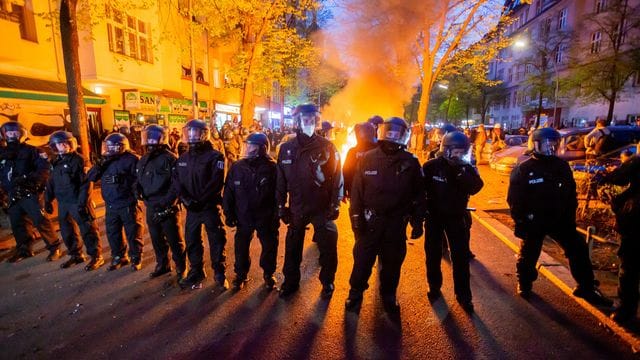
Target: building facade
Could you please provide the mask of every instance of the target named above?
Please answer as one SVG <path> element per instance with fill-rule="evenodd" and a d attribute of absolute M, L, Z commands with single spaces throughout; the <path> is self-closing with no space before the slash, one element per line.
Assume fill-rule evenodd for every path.
<path fill-rule="evenodd" d="M 489 73 L 490 79 L 503 81 L 503 93 L 492 105 L 489 112 L 490 123 L 500 122 L 508 128 L 530 127 L 541 112 L 540 123 L 553 122 L 555 126 L 585 126 L 594 122 L 597 117 L 606 118 L 610 104 L 603 99 L 586 101 L 577 96 L 579 90 L 570 90 L 567 81 L 572 75 L 570 65 L 583 64 L 596 61 L 597 57 L 607 50 L 606 40 L 602 31 L 592 25 L 586 18 L 597 16 L 613 19 L 615 15 L 607 14 L 614 0 L 532 0 L 530 4 L 525 4 L 518 0 L 507 0 L 504 6 L 512 21 L 505 32 L 512 40 L 512 45 L 502 50 L 498 58 L 490 64 Z M 627 124 L 640 115 L 640 76 L 637 71 L 627 80 L 614 108 L 614 122 Z M 628 33 L 622 44 L 622 50 L 639 47 L 637 34 Z M 621 3 L 630 8 L 638 8 L 639 0 L 628 0 Z"/>

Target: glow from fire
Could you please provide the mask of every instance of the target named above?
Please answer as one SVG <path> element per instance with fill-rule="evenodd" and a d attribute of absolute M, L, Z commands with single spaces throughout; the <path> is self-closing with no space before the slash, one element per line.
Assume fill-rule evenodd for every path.
<path fill-rule="evenodd" d="M 340 153 L 342 166 L 344 166 L 344 163 L 349 149 L 353 147 L 357 144 L 356 136 L 355 135 L 355 131 L 353 131 L 354 128 L 355 127 L 351 126 L 347 128 L 347 133 L 346 142 L 342 144 L 337 144 L 337 146 L 340 146 Z"/>

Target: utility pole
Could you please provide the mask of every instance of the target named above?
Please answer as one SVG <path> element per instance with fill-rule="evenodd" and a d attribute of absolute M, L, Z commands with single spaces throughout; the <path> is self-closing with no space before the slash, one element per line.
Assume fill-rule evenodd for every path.
<path fill-rule="evenodd" d="M 192 0 L 189 0 L 188 4 L 189 12 L 189 35 L 190 47 L 191 69 L 191 75 L 192 95 L 193 117 L 195 119 L 199 119 L 198 98 L 196 85 L 197 77 L 196 65 L 194 53 L 194 46 L 193 21 L 193 17 Z"/>

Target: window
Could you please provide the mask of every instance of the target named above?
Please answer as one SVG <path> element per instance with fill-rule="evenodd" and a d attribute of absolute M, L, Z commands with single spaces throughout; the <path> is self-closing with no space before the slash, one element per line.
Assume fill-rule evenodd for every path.
<path fill-rule="evenodd" d="M 106 10 L 109 47 L 110 51 L 124 55 L 147 62 L 152 63 L 151 38 L 150 30 L 148 24 L 132 16 L 128 16 L 122 12 L 107 5 Z"/>
<path fill-rule="evenodd" d="M 636 71 L 635 74 L 632 86 L 635 87 L 640 87 L 640 71 Z"/>
<path fill-rule="evenodd" d="M 528 6 L 524 9 L 523 14 L 523 25 L 527 23 L 528 19 L 529 10 L 529 6 Z"/>
<path fill-rule="evenodd" d="M 593 33 L 591 37 L 591 52 L 592 54 L 596 54 L 600 52 L 601 46 L 601 32 L 597 32 Z"/>
<path fill-rule="evenodd" d="M 504 80 L 504 69 L 500 69 L 499 71 L 498 69 L 498 79 L 500 80 Z"/>
<path fill-rule="evenodd" d="M 531 64 L 527 64 L 524 69 L 524 75 L 529 74 L 533 72 L 533 65 Z"/>
<path fill-rule="evenodd" d="M 513 81 L 513 68 L 509 68 L 508 71 L 508 80 L 509 82 Z"/>
<path fill-rule="evenodd" d="M 552 20 L 551 18 L 548 18 L 541 22 L 540 37 L 541 38 L 546 38 L 549 36 L 551 28 L 551 24 Z"/>
<path fill-rule="evenodd" d="M 4 1 L 0 1 L 0 19 L 2 19 L 19 24 L 20 35 L 22 39 L 34 42 L 37 42 L 37 34 L 34 14 L 31 0 L 27 0 L 23 1 L 24 5 L 19 5 L 6 0 Z"/>
<path fill-rule="evenodd" d="M 536 15 L 540 14 L 542 11 L 543 4 L 543 0 L 537 0 L 536 5 Z"/>
<path fill-rule="evenodd" d="M 623 20 L 616 28 L 616 31 L 614 35 L 614 46 L 618 46 L 624 44 L 626 39 L 626 30 L 625 28 L 626 24 Z M 619 36 L 620 37 L 620 41 L 618 44 L 617 40 Z"/>
<path fill-rule="evenodd" d="M 517 107 L 517 102 L 518 92 L 516 91 L 514 91 L 512 95 L 511 107 Z"/>
<path fill-rule="evenodd" d="M 557 49 L 555 55 L 555 60 L 558 64 L 563 62 L 564 58 L 564 54 L 566 49 L 566 45 L 564 44 L 560 44 Z"/>
<path fill-rule="evenodd" d="M 595 7 L 594 9 L 595 13 L 599 13 L 605 11 L 607 6 L 607 0 L 595 0 Z"/>
<path fill-rule="evenodd" d="M 562 30 L 566 29 L 567 24 L 567 20 L 568 10 L 566 7 L 559 12 L 557 26 L 557 30 Z"/>

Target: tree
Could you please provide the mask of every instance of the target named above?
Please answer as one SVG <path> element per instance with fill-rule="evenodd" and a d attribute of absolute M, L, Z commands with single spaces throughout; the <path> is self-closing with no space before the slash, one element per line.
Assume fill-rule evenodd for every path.
<path fill-rule="evenodd" d="M 572 63 L 572 83 L 578 90 L 579 97 L 585 102 L 604 101 L 608 102 L 607 122 L 611 123 L 616 102 L 621 96 L 624 91 L 624 86 L 634 73 L 640 73 L 640 5 L 636 1 L 633 6 L 628 0 L 608 0 L 604 8 L 600 8 L 584 17 L 581 34 L 589 34 L 589 36 L 580 36 L 576 34 L 575 42 L 579 44 Z"/>
<path fill-rule="evenodd" d="M 248 126 L 253 118 L 255 105 L 254 96 L 256 92 L 270 92 L 274 80 L 286 87 L 293 86 L 292 75 L 305 66 L 313 57 L 313 48 L 309 40 L 300 36 L 295 28 L 287 25 L 291 17 L 304 18 L 306 11 L 317 5 L 313 0 L 288 1 L 284 0 L 193 0 L 192 16 L 198 23 L 209 35 L 217 45 L 230 47 L 235 50 L 229 74 L 232 86 L 237 86 L 242 90 L 241 113 L 242 122 Z"/>

